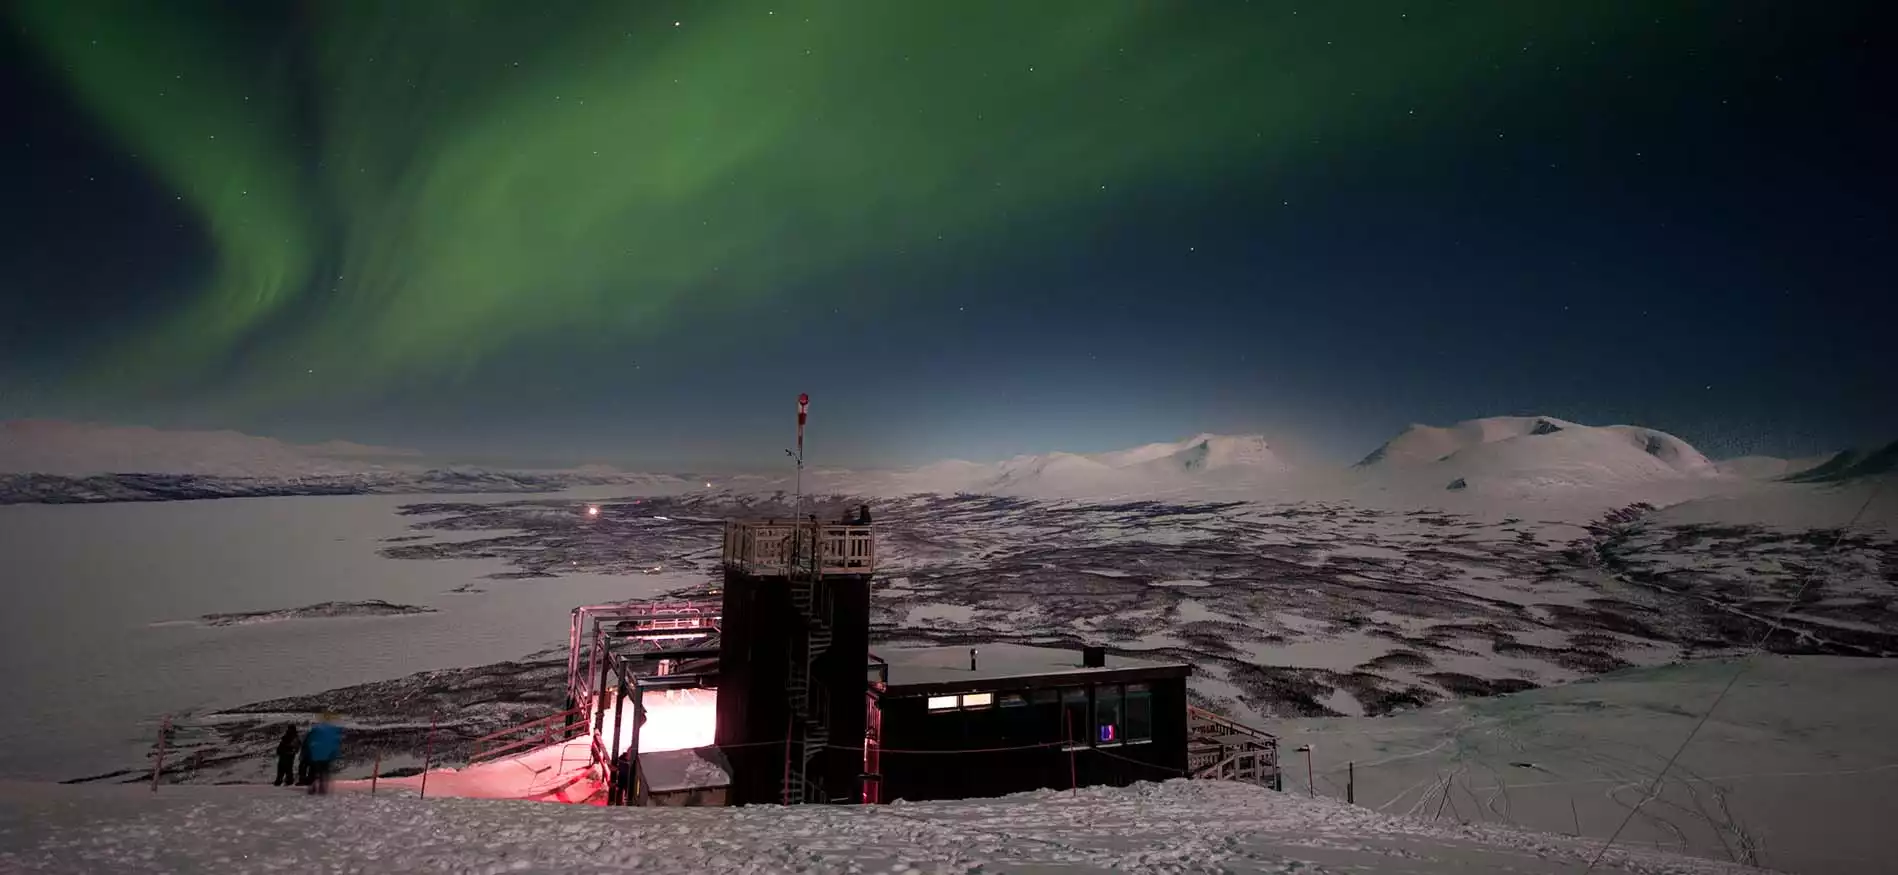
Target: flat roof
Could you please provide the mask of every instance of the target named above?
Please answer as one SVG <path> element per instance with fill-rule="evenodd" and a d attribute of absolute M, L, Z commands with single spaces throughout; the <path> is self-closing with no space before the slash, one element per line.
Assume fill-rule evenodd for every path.
<path fill-rule="evenodd" d="M 1187 663 L 1131 657 L 1107 653 L 1104 667 L 1083 667 L 1081 650 L 1008 643 L 973 644 L 976 651 L 975 670 L 970 669 L 970 645 L 892 646 L 873 648 L 872 653 L 887 662 L 889 667 L 888 684 L 891 688 L 984 683 L 1008 679 L 1097 675 L 1113 675 L 1137 672 L 1184 676 L 1191 671 Z"/>
<path fill-rule="evenodd" d="M 731 782 L 729 765 L 723 753 L 714 745 L 699 748 L 652 752 L 643 752 L 639 755 L 641 778 L 645 783 L 648 792 L 658 793 L 729 786 Z"/>

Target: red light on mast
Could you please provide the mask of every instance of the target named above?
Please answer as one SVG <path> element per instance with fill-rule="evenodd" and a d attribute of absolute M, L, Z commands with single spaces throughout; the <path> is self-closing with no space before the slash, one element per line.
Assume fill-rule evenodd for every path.
<path fill-rule="evenodd" d="M 797 452 L 800 459 L 803 453 L 803 435 L 808 413 L 809 397 L 807 393 L 801 393 L 798 397 L 797 432 Z"/>

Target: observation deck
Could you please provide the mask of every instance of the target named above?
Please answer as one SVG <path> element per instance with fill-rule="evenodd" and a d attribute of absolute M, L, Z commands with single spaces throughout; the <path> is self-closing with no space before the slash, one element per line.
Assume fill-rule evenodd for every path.
<path fill-rule="evenodd" d="M 755 577 L 789 577 L 795 574 L 870 576 L 877 567 L 872 525 L 783 520 L 727 520 L 724 534 L 723 563 L 727 569 Z"/>

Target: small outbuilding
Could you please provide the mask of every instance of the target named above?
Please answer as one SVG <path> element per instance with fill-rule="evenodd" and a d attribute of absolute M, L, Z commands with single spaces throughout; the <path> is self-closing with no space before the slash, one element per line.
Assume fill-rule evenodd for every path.
<path fill-rule="evenodd" d="M 877 801 L 990 797 L 1038 789 L 1114 785 L 1187 776 L 1188 768 L 1187 664 L 1107 654 L 1101 648 L 1065 649 L 998 642 L 981 646 L 880 647 L 872 659 L 876 750 L 865 758 Z"/>

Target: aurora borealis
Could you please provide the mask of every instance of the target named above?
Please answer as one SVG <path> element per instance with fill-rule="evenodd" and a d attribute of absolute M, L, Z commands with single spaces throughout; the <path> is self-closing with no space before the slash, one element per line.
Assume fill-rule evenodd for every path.
<path fill-rule="evenodd" d="M 928 452 L 952 448 L 915 437 L 1029 422 L 957 455 L 1165 437 L 1210 428 L 1290 427 L 1361 440 L 1409 420 L 1521 411 L 1632 418 L 1676 430 L 1790 432 L 1779 440 L 1835 442 L 1898 424 L 1853 387 L 1852 328 L 1775 317 L 1771 306 L 1827 310 L 1862 297 L 1892 215 L 1820 168 L 1832 144 L 1791 156 L 1783 133 L 1823 74 L 1852 78 L 1852 37 L 1868 13 L 1749 4 L 1657 17 L 1646 4 L 1136 3 L 784 3 L 460 2 L 160 3 L 23 0 L 9 4 L 7 75 L 36 105 L 7 165 L 41 179 L 5 216 L 16 225 L 90 173 L 115 187 L 59 221 L 9 232 L 0 371 L 24 387 L 0 398 L 0 413 L 188 410 L 194 424 L 367 430 L 366 438 L 423 440 L 489 423 L 498 447 L 532 431 L 498 418 L 651 436 L 654 416 L 703 432 L 757 421 L 716 412 L 807 389 L 855 408 L 849 429 Z M 117 224 L 84 270 L 59 267 L 75 249 L 34 240 Z M 1803 348 L 1821 394 L 1803 393 L 1782 373 Z M 124 246 L 161 224 L 181 245 Z M 1738 222 L 1733 203 L 1762 207 Z"/>

